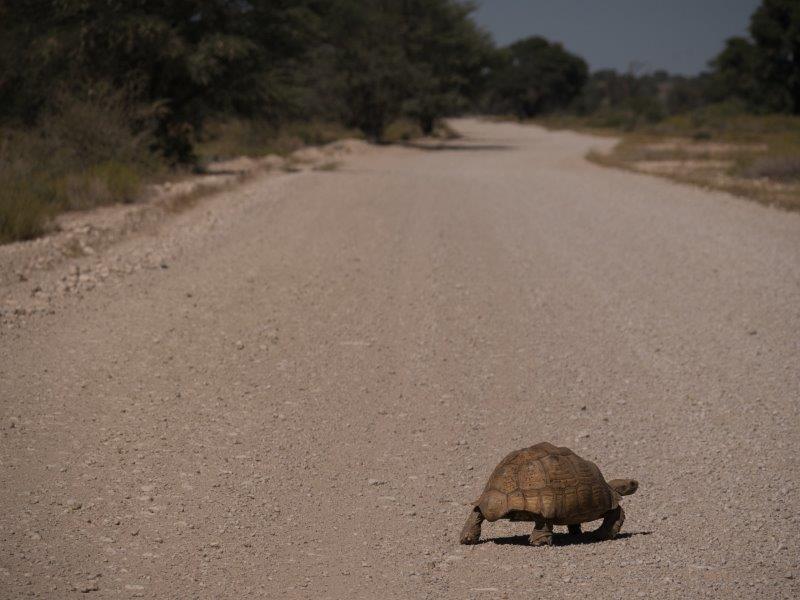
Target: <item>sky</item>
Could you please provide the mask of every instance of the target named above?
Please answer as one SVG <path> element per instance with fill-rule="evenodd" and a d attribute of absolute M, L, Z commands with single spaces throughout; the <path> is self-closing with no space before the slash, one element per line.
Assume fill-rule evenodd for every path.
<path fill-rule="evenodd" d="M 569 50 L 582 56 L 593 70 L 608 68 L 627 71 L 632 63 L 637 63 L 637 70 L 650 71 L 662 69 L 678 74 L 693 75 L 705 69 L 707 62 L 722 50 L 727 37 L 746 34 L 750 16 L 761 2 L 757 0 L 478 0 L 479 8 L 474 14 L 475 20 L 493 35 L 498 44 L 503 45 L 531 35 L 541 35 L 553 41 L 560 41 Z"/>

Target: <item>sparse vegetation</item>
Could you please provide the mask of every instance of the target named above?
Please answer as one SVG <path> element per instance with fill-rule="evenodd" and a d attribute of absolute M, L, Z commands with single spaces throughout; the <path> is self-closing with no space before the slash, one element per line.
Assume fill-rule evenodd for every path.
<path fill-rule="evenodd" d="M 592 153 L 588 158 L 598 163 L 667 177 L 681 181 L 727 191 L 792 210 L 800 210 L 800 117 L 791 115 L 754 115 L 743 112 L 733 113 L 730 107 L 716 106 L 700 109 L 694 113 L 674 117 L 658 124 L 629 133 L 618 133 L 623 137 L 610 154 Z M 592 130 L 591 122 L 572 119 L 569 126 Z M 563 126 L 562 120 L 546 123 L 550 126 Z"/>

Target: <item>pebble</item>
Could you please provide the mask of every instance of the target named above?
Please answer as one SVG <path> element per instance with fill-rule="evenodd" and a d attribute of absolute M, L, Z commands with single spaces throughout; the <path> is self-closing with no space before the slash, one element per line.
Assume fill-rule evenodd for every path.
<path fill-rule="evenodd" d="M 368 479 L 368 484 L 374 486 L 378 486 L 383 485 L 387 482 L 381 480 L 375 479 Z"/>
<path fill-rule="evenodd" d="M 240 340 L 236 342 L 236 348 L 240 350 L 244 349 L 244 345 L 243 341 Z"/>

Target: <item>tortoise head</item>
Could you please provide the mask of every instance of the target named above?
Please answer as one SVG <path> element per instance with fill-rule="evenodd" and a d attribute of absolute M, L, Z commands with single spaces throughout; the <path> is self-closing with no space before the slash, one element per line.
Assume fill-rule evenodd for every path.
<path fill-rule="evenodd" d="M 617 493 L 622 496 L 633 494 L 638 490 L 638 481 L 631 479 L 614 479 L 607 482 L 609 486 Z"/>

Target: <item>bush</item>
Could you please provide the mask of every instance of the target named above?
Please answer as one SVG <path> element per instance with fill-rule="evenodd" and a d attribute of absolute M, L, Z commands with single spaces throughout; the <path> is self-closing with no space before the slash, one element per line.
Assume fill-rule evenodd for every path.
<path fill-rule="evenodd" d="M 577 99 L 588 79 L 588 66 L 582 58 L 567 51 L 558 43 L 552 43 L 541 37 L 535 36 L 517 41 L 497 54 L 498 65 L 492 76 L 491 87 L 495 112 L 512 112 L 522 119 L 529 118 L 566 108 Z"/>
<path fill-rule="evenodd" d="M 197 150 L 201 162 L 227 159 L 242 156 L 258 157 L 270 154 L 287 155 L 305 145 L 323 145 L 347 137 L 360 137 L 360 132 L 345 127 L 337 123 L 313 120 L 290 123 L 280 126 L 261 120 L 251 120 L 232 118 L 210 123 L 197 144 Z"/>
<path fill-rule="evenodd" d="M 390 143 L 405 141 L 409 141 L 415 138 L 423 136 L 423 131 L 418 122 L 410 119 L 398 119 L 388 125 L 384 137 L 384 141 Z"/>
<path fill-rule="evenodd" d="M 131 118 L 116 97 L 109 95 L 90 99 L 60 98 L 57 109 L 45 115 L 35 127 L 23 129 L 7 128 L 0 130 L 0 203 L 0 240 L 7 241 L 34 237 L 46 230 L 48 221 L 59 212 L 66 210 L 85 209 L 104 204 L 133 201 L 138 193 L 143 175 L 153 173 L 159 165 L 149 150 L 151 139 L 146 131 L 135 135 L 130 128 Z"/>
<path fill-rule="evenodd" d="M 39 181 L 23 180 L 19 178 L 9 179 L 4 179 L 0 175 L 0 183 L 3 187 L 3 192 L 0 201 L 0 243 L 34 238 L 46 231 L 47 225 L 54 211 L 54 205 L 51 201 L 53 194 L 52 190 L 43 182 Z"/>

